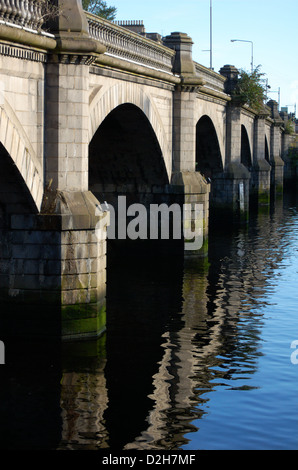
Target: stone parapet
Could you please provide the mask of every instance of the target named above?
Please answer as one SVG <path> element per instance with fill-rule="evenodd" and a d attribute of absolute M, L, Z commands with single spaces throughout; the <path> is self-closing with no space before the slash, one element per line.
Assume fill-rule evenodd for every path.
<path fill-rule="evenodd" d="M 43 12 L 44 7 L 46 2 L 45 0 L 2 0 L 0 3 L 0 21 L 2 21 L 14 24 L 24 28 L 27 28 L 33 30 L 39 30 L 44 23 Z"/>
<path fill-rule="evenodd" d="M 173 74 L 173 64 L 175 52 L 168 48 L 123 27 L 104 19 L 86 12 L 86 16 L 88 21 L 89 31 L 90 37 L 96 40 L 106 48 L 105 56 L 123 60 L 159 71 L 171 75 Z"/>

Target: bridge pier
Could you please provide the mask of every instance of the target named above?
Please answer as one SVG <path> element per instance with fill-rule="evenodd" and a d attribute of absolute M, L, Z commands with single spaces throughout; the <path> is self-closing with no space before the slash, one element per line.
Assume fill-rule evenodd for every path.
<path fill-rule="evenodd" d="M 270 163 L 272 167 L 271 174 L 271 183 L 272 197 L 278 199 L 282 197 L 283 193 L 284 166 L 284 162 L 281 157 L 281 127 L 283 122 L 278 112 L 278 104 L 275 100 L 270 100 L 267 104 L 271 110 L 271 117 L 273 120 L 273 124 L 271 127 L 271 134 L 270 139 L 271 143 L 270 148 Z"/>
<path fill-rule="evenodd" d="M 223 172 L 216 174 L 214 178 L 214 189 L 212 192 L 212 204 L 216 213 L 220 219 L 230 220 L 231 223 L 242 223 L 248 221 L 249 207 L 249 188 L 251 175 L 249 171 L 241 162 L 241 122 L 240 118 L 241 112 L 241 108 L 229 103 L 227 111 L 227 117 L 226 130 L 227 134 L 226 147 L 226 162 Z"/>
<path fill-rule="evenodd" d="M 11 215 L 10 226 L 2 229 L 1 260 L 2 265 L 1 288 L 1 298 L 3 302 L 18 306 L 22 305 L 22 312 L 28 307 L 27 317 L 32 319 L 33 328 L 40 334 L 44 333 L 45 323 L 47 330 L 66 339 L 100 334 L 105 329 L 105 312 L 106 242 L 104 229 L 99 235 L 96 227 L 100 225 L 103 215 L 96 212 L 97 200 L 90 192 L 65 192 L 47 191 L 45 195 L 41 214 L 25 214 Z M 4 277 L 3 266 L 6 265 Z"/>
<path fill-rule="evenodd" d="M 92 60 L 92 54 L 102 52 L 104 48 L 89 37 L 87 21 L 80 2 L 58 0 L 58 4 L 65 12 L 54 19 L 51 25 L 51 30 L 55 35 L 57 46 L 49 57 L 45 67 L 45 168 L 45 190 L 40 214 L 36 215 L 12 217 L 12 230 L 19 231 L 19 236 L 24 238 L 25 249 L 18 259 L 17 267 L 26 267 L 21 280 L 19 271 L 13 283 L 13 292 L 17 292 L 16 298 L 27 297 L 35 303 L 46 304 L 53 309 L 53 315 L 60 315 L 62 337 L 68 339 L 100 334 L 105 328 L 105 260 L 106 251 L 105 228 L 100 226 L 105 214 L 98 212 L 98 201 L 88 189 L 89 102 L 89 65 Z M 28 263 L 36 252 L 35 264 Z"/>
<path fill-rule="evenodd" d="M 199 246 L 195 246 L 194 240 L 185 241 L 185 257 L 205 257 L 208 253 L 209 204 L 210 192 L 210 186 L 205 179 L 196 169 L 196 122 L 195 107 L 197 98 L 196 93 L 205 82 L 197 76 L 192 58 L 192 40 L 186 33 L 175 32 L 164 39 L 164 44 L 176 51 L 175 61 L 173 71 L 181 76 L 181 82 L 174 91 L 174 111 L 173 116 L 174 120 L 173 147 L 173 172 L 171 182 L 171 191 L 182 195 L 183 203 L 189 207 L 184 222 L 184 231 L 194 232 L 197 226 L 201 231 Z"/>
<path fill-rule="evenodd" d="M 189 209 L 185 215 L 183 228 L 186 235 L 184 246 L 184 254 L 186 258 L 192 257 L 201 258 L 208 256 L 208 241 L 209 219 L 209 208 L 210 186 L 199 172 L 183 172 L 177 172 L 172 175 L 171 190 L 174 194 L 181 194 L 183 202 Z M 196 241 L 195 237 L 188 239 L 188 234 L 195 233 L 199 234 Z"/>
<path fill-rule="evenodd" d="M 250 200 L 253 206 L 259 209 L 265 207 L 269 208 L 270 200 L 271 170 L 271 167 L 268 161 L 269 155 L 266 155 L 266 142 L 264 138 L 266 134 L 265 131 L 265 120 L 269 113 L 260 113 L 255 117 L 254 128 L 254 148 L 252 172 L 251 180 L 250 193 L 251 195 Z"/>

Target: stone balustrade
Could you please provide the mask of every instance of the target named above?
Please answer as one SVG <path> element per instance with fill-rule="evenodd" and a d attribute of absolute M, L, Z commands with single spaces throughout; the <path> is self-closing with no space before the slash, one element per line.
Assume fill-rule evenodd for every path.
<path fill-rule="evenodd" d="M 89 28 L 89 33 L 92 38 L 97 40 L 107 48 L 106 54 L 122 59 L 156 69 L 160 71 L 172 74 L 173 64 L 175 53 L 176 52 L 160 44 L 116 24 L 86 12 Z"/>
<path fill-rule="evenodd" d="M 225 91 L 224 84 L 226 79 L 224 77 L 210 69 L 198 63 L 195 63 L 195 67 L 196 73 L 199 76 L 204 80 L 205 84 L 205 86 L 212 90 L 217 91 L 215 92 L 225 93 Z"/>
<path fill-rule="evenodd" d="M 0 21 L 13 24 L 21 27 L 30 29 L 35 31 L 40 29 L 43 23 L 43 8 L 45 4 L 45 0 L 0 0 Z"/>

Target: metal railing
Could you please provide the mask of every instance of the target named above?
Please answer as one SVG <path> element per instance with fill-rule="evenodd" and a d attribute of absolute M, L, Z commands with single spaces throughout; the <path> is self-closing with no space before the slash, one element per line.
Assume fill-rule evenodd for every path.
<path fill-rule="evenodd" d="M 43 23 L 43 15 L 42 13 L 45 2 L 45 0 L 0 0 L 0 22 L 10 23 L 24 28 L 30 29 L 35 31 L 40 29 Z"/>
<path fill-rule="evenodd" d="M 86 12 L 89 28 L 89 33 L 92 38 L 97 40 L 107 48 L 106 54 L 135 63 L 156 69 L 160 71 L 172 74 L 173 61 L 176 52 L 156 42 L 109 21 Z"/>

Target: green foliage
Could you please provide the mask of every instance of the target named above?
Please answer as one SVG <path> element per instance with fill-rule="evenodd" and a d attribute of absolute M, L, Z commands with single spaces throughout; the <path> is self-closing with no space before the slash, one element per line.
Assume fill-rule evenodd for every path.
<path fill-rule="evenodd" d="M 290 119 L 289 119 L 286 124 L 285 127 L 285 134 L 293 135 L 295 132 L 295 123 Z"/>
<path fill-rule="evenodd" d="M 235 88 L 232 93 L 232 98 L 235 104 L 240 106 L 245 104 L 259 112 L 264 107 L 265 93 L 265 89 L 262 83 L 262 77 L 264 74 L 260 72 L 260 65 L 251 73 L 249 73 L 241 69 L 239 72 L 239 76 Z"/>
<path fill-rule="evenodd" d="M 101 0 L 82 0 L 82 5 L 84 10 L 109 20 L 112 21 L 115 19 L 117 10 L 116 7 L 112 6 L 109 7 L 105 1 Z"/>

